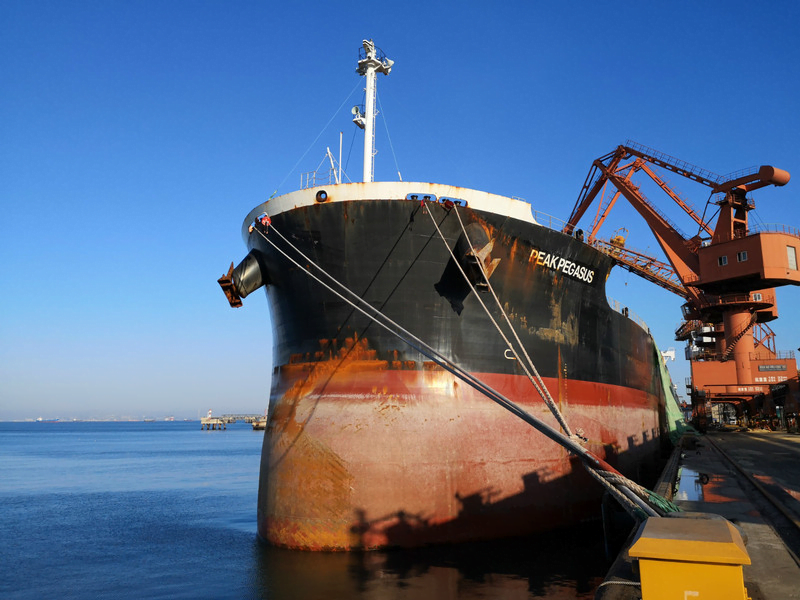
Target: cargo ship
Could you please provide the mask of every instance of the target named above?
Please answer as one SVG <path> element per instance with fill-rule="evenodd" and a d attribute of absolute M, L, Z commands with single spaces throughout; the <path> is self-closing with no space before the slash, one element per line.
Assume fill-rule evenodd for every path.
<path fill-rule="evenodd" d="M 422 339 L 429 348 L 555 428 L 561 426 L 534 389 L 521 358 L 508 341 L 513 334 L 533 361 L 547 392 L 584 447 L 634 479 L 657 464 L 668 427 L 665 409 L 670 381 L 651 335 L 626 309 L 613 310 L 604 291 L 613 260 L 584 242 L 579 231 L 570 236 L 535 216 L 530 204 L 521 200 L 445 184 L 372 181 L 375 73 L 387 74 L 393 64 L 367 40 L 357 70 L 367 77 L 366 112 L 354 109 L 355 120 L 365 117 L 364 182 L 312 186 L 273 198 L 252 209 L 241 229 L 249 254 L 218 281 L 233 307 L 260 287 L 266 289 L 272 326 L 273 362 L 267 424 L 263 443 L 258 500 L 258 534 L 271 545 L 304 550 L 345 550 L 419 546 L 517 536 L 561 527 L 599 516 L 602 491 L 575 456 L 466 384 L 411 340 Z M 398 324 L 393 331 L 380 323 Z"/>

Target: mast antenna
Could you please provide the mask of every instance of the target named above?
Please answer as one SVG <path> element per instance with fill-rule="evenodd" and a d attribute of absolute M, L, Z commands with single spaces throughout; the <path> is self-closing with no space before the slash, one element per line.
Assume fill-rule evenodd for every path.
<path fill-rule="evenodd" d="M 372 40 L 362 40 L 363 56 L 359 60 L 357 66 L 357 74 L 366 77 L 366 93 L 365 114 L 362 115 L 358 106 L 353 107 L 352 112 L 354 116 L 353 121 L 356 125 L 365 130 L 363 166 L 363 182 L 372 182 L 374 178 L 375 137 L 374 124 L 376 114 L 375 103 L 377 73 L 389 74 L 395 61 L 386 58 L 382 51 L 376 48 Z"/>

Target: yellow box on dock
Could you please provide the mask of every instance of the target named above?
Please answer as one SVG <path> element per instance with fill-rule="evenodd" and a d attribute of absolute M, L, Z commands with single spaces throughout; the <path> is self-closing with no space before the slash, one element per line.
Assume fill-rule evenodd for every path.
<path fill-rule="evenodd" d="M 750 559 L 739 531 L 727 520 L 719 518 L 706 519 L 655 517 L 649 519 L 641 526 L 636 539 L 628 551 L 631 557 L 638 558 L 643 600 L 692 599 L 703 600 L 749 600 L 744 584 L 742 566 L 751 564 Z"/>

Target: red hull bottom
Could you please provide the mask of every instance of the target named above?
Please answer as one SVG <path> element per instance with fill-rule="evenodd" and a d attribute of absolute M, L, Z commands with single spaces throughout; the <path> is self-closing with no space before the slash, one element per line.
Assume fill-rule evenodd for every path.
<path fill-rule="evenodd" d="M 317 367 L 308 373 L 281 372 L 282 381 L 295 381 L 283 395 L 273 400 L 262 452 L 258 508 L 259 537 L 275 545 L 305 550 L 341 550 L 404 547 L 509 537 L 558 528 L 597 516 L 602 489 L 585 471 L 578 459 L 516 417 L 443 371 L 384 370 L 378 361 L 357 361 L 335 371 Z M 633 477 L 641 465 L 653 466 L 660 452 L 658 399 L 639 390 L 577 381 L 545 380 L 571 427 L 586 432 L 587 448 Z M 479 378 L 555 428 L 556 423 L 525 377 L 478 373 Z"/>

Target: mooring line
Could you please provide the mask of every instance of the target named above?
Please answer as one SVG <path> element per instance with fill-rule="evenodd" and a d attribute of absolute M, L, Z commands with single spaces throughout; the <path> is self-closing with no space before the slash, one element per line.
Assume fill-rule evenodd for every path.
<path fill-rule="evenodd" d="M 564 429 L 568 436 L 574 435 L 570 430 L 560 410 L 549 392 L 525 347 L 521 341 L 506 312 L 503 308 L 497 296 L 486 272 L 482 261 L 477 261 L 482 274 L 493 297 L 510 330 L 523 354 L 534 377 L 535 377 L 545 394 L 544 400 L 551 408 L 555 416 Z M 470 251 L 475 254 L 474 248 L 469 238 L 457 207 L 456 206 L 455 212 L 464 234 L 470 246 Z"/>
<path fill-rule="evenodd" d="M 634 486 L 638 486 L 605 461 L 576 442 L 574 438 L 565 435 L 532 415 L 476 377 L 454 363 L 370 304 L 314 262 L 270 224 L 269 226 L 284 243 L 307 262 L 305 267 L 272 241 L 260 227 L 255 228 L 266 242 L 289 261 L 330 292 L 420 353 L 426 356 L 447 371 L 533 427 L 548 438 L 562 446 L 583 460 L 584 464 L 592 471 L 611 473 L 619 477 L 621 481 L 627 481 Z M 654 510 L 650 503 L 633 492 L 627 484 L 621 484 L 619 491 L 640 509 L 632 515 L 637 518 L 641 518 L 640 512 L 650 516 L 659 516 L 660 510 Z M 311 265 L 342 290 L 358 301 L 355 302 L 330 286 L 310 271 Z M 363 304 L 372 314 L 359 305 Z"/>
<path fill-rule="evenodd" d="M 613 467 L 552 427 L 541 421 L 483 382 L 454 363 L 370 304 L 324 270 L 295 246 L 271 224 L 270 229 L 276 233 L 284 243 L 308 263 L 305 267 L 272 241 L 268 236 L 258 229 L 265 241 L 288 260 L 329 291 L 394 335 L 456 376 L 463 380 L 536 428 L 553 440 L 567 447 L 571 451 L 608 471 L 620 474 Z M 308 267 L 313 267 L 340 288 L 359 302 L 363 307 L 340 293 L 310 271 Z"/>
<path fill-rule="evenodd" d="M 431 210 L 427 210 L 432 222 L 450 255 L 476 299 L 484 310 L 506 345 L 512 352 L 533 386 L 550 410 L 567 436 L 574 437 L 566 421 L 553 400 L 540 377 L 501 305 L 489 281 L 481 261 L 477 260 L 482 275 L 510 329 L 526 358 L 529 366 L 535 374 L 536 380 L 528 367 L 520 359 L 519 354 L 514 346 L 508 339 L 478 293 L 453 252 L 435 221 Z M 457 208 L 453 207 L 460 223 L 462 232 L 468 243 L 472 254 L 475 255 L 474 249 L 458 212 Z"/>

